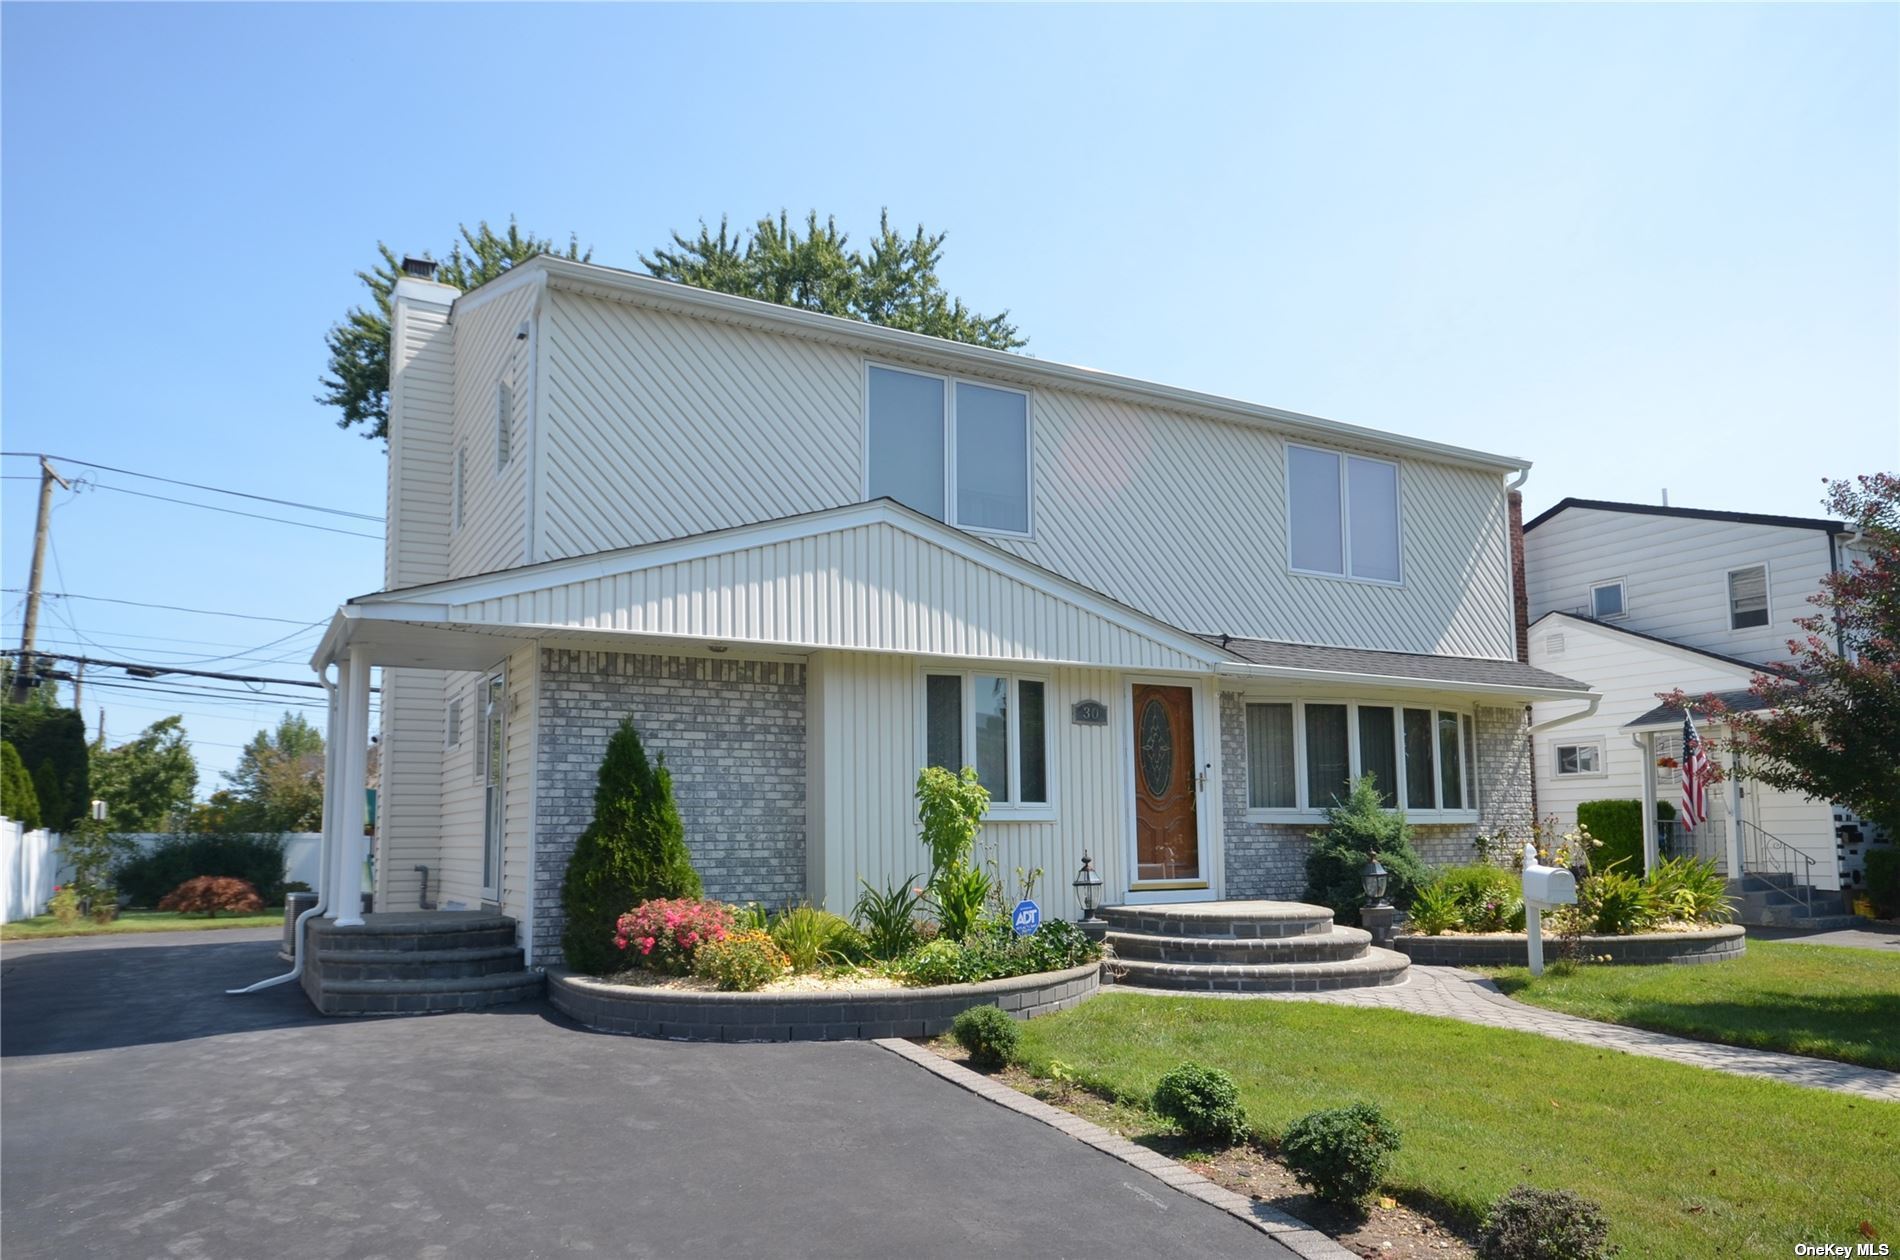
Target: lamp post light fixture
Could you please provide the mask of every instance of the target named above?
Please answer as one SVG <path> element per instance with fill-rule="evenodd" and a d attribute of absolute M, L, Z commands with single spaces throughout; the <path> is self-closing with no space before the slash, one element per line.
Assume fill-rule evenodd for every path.
<path fill-rule="evenodd" d="M 1389 881 L 1389 873 L 1378 860 L 1378 856 L 1375 852 L 1362 870 L 1361 881 L 1367 900 L 1361 911 L 1362 926 L 1370 932 L 1375 946 L 1388 947 L 1393 940 L 1397 910 L 1384 899 Z"/>
<path fill-rule="evenodd" d="M 1096 922 L 1096 911 L 1095 897 L 1103 882 L 1101 874 L 1094 869 L 1091 855 L 1085 849 L 1080 868 L 1072 883 L 1081 898 L 1083 913 L 1081 922 L 1088 923 Z"/>

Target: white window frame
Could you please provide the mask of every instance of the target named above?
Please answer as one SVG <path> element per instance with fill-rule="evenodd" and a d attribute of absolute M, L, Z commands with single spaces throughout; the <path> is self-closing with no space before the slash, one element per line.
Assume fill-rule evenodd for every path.
<path fill-rule="evenodd" d="M 1723 589 L 1726 628 L 1731 635 L 1744 635 L 1772 629 L 1774 625 L 1771 570 L 1766 560 L 1731 567 L 1725 571 Z M 1735 614 L 1731 582 L 1734 574 L 1759 569 L 1762 574 L 1764 610 L 1767 620 L 1760 626 L 1737 627 L 1734 623 Z"/>
<path fill-rule="evenodd" d="M 463 701 L 460 696 L 448 701 L 445 707 L 444 750 L 458 748 L 461 742 L 463 731 Z"/>
<path fill-rule="evenodd" d="M 918 713 L 916 727 L 916 763 L 920 769 L 928 765 L 928 678 L 932 676 L 955 676 L 961 683 L 962 746 L 965 765 L 973 765 L 976 714 L 973 699 L 973 680 L 976 676 L 1001 677 L 1008 679 L 1010 785 L 1012 798 L 1008 800 L 992 797 L 988 822 L 1029 822 L 1054 821 L 1057 817 L 1057 773 L 1055 745 L 1057 703 L 1054 683 L 1047 674 L 981 665 L 973 666 L 923 666 L 917 672 Z M 1026 681 L 1040 683 L 1044 690 L 1044 759 L 1048 801 L 1025 803 L 1014 797 L 1022 787 L 1020 684 Z"/>
<path fill-rule="evenodd" d="M 970 533 L 1013 538 L 1033 538 L 1035 526 L 1035 476 L 1034 443 L 1035 420 L 1033 391 L 975 377 L 948 374 L 866 358 L 861 376 L 861 499 L 868 502 L 872 497 L 870 482 L 871 415 L 869 386 L 871 369 L 881 369 L 939 381 L 943 389 L 944 411 L 944 523 Z M 1024 400 L 1026 529 L 1021 532 L 960 523 L 957 517 L 956 427 L 956 389 L 958 382 L 1021 396 Z"/>
<path fill-rule="evenodd" d="M 1550 746 L 1551 769 L 1553 778 L 1572 779 L 1599 779 L 1608 777 L 1604 743 L 1600 738 L 1554 740 Z M 1590 748 L 1596 753 L 1596 770 L 1563 771 L 1560 752 L 1565 749 L 1579 749 Z"/>
<path fill-rule="evenodd" d="M 1299 449 L 1332 455 L 1338 459 L 1342 572 L 1299 568 L 1293 560 L 1292 460 L 1289 453 L 1283 460 L 1283 491 L 1286 503 L 1285 523 L 1286 527 L 1285 558 L 1288 571 L 1292 574 L 1386 587 L 1405 586 L 1403 469 L 1400 461 L 1340 449 L 1290 441 L 1285 444 L 1288 451 Z M 1397 579 L 1356 576 L 1352 573 L 1351 504 L 1349 488 L 1348 461 L 1353 459 L 1387 465 L 1393 469 L 1399 574 Z"/>
<path fill-rule="evenodd" d="M 1588 586 L 1587 603 L 1589 619 L 1603 621 L 1613 621 L 1626 619 L 1629 614 L 1628 599 L 1628 589 L 1626 579 L 1618 577 L 1594 582 Z M 1617 613 L 1603 616 L 1597 614 L 1595 597 L 1597 590 L 1616 586 L 1619 590 L 1619 605 L 1621 610 Z"/>
<path fill-rule="evenodd" d="M 458 532 L 462 529 L 465 518 L 466 484 L 466 444 L 457 443 L 454 450 L 452 472 L 452 532 Z"/>
<path fill-rule="evenodd" d="M 498 478 L 505 472 L 512 460 L 513 452 L 513 435 L 514 399 L 512 382 L 505 376 L 496 383 L 495 398 L 496 426 L 495 433 L 495 473 Z"/>
<path fill-rule="evenodd" d="M 1475 799 L 1460 808 L 1442 808 L 1442 772 L 1437 720 L 1440 713 L 1458 717 L 1460 757 L 1468 747 L 1475 757 L 1478 748 L 1475 709 L 1431 699 L 1384 698 L 1351 698 L 1334 696 L 1251 693 L 1243 695 L 1243 742 L 1246 725 L 1244 706 L 1256 704 L 1289 704 L 1293 705 L 1294 769 L 1297 805 L 1293 807 L 1258 808 L 1251 805 L 1250 758 L 1244 746 L 1239 768 L 1247 821 L 1308 823 L 1324 819 L 1326 806 L 1313 804 L 1309 797 L 1305 709 L 1308 704 L 1347 707 L 1348 779 L 1355 780 L 1364 773 L 1358 711 L 1361 707 L 1393 710 L 1396 764 L 1396 783 L 1391 787 L 1398 806 L 1386 812 L 1402 812 L 1408 820 L 1429 823 L 1466 823 L 1480 820 L 1482 785 L 1476 766 L 1463 766 L 1463 781 Z M 1433 808 L 1406 809 L 1408 778 L 1404 753 L 1403 709 L 1425 709 L 1433 714 L 1430 740 Z"/>

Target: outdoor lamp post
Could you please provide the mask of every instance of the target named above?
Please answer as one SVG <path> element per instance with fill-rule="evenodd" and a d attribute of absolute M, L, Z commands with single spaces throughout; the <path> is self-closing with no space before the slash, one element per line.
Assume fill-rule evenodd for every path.
<path fill-rule="evenodd" d="M 1095 905 L 1096 890 L 1100 888 L 1103 882 L 1101 874 L 1094 869 L 1091 855 L 1085 849 L 1080 868 L 1071 885 L 1077 890 L 1082 903 L 1083 913 L 1081 922 L 1088 923 L 1096 922 Z"/>
<path fill-rule="evenodd" d="M 1397 910 L 1385 901 L 1390 874 L 1378 860 L 1378 856 L 1375 852 L 1362 870 L 1361 879 L 1367 902 L 1361 909 L 1362 925 L 1372 934 L 1374 945 L 1385 946 L 1391 944 Z"/>

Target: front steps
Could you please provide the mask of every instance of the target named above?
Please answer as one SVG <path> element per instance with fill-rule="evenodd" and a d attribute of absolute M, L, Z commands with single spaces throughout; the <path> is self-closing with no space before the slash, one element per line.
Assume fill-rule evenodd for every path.
<path fill-rule="evenodd" d="M 1839 892 L 1797 886 L 1790 875 L 1779 873 L 1766 874 L 1749 872 L 1738 881 L 1729 881 L 1728 894 L 1736 909 L 1736 921 L 1744 926 L 1817 931 L 1850 928 L 1862 923 L 1858 917 L 1843 911 Z"/>
<path fill-rule="evenodd" d="M 1402 953 L 1370 946 L 1371 935 L 1362 929 L 1335 925 L 1329 908 L 1301 903 L 1266 901 L 1233 901 L 1109 907 L 1100 911 L 1110 926 L 1105 939 L 1112 950 L 1120 983 L 1138 987 L 1187 991 L 1242 992 L 1313 992 L 1400 984 L 1405 980 L 1409 961 Z"/>
<path fill-rule="evenodd" d="M 307 928 L 305 969 L 301 980 L 307 996 L 326 1015 L 420 1013 L 465 1010 L 528 1000 L 542 994 L 543 975 L 526 970 L 512 917 L 481 911 L 369 913 L 361 926 L 340 927 L 328 919 L 313 919 Z"/>

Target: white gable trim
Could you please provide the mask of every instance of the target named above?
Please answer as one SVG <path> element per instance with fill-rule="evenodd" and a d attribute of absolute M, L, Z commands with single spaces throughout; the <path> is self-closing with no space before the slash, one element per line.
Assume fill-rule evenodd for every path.
<path fill-rule="evenodd" d="M 1688 660 L 1711 668 L 1735 670 L 1747 683 L 1757 673 L 1766 672 L 1765 668 L 1715 653 L 1676 644 L 1599 621 L 1565 612 L 1553 610 L 1539 618 L 1528 627 L 1533 634 L 1538 627 L 1554 618 L 1560 618 L 1571 627 L 1586 632 L 1615 637 L 1615 641 L 1640 649 L 1647 649 L 1662 658 Z"/>

